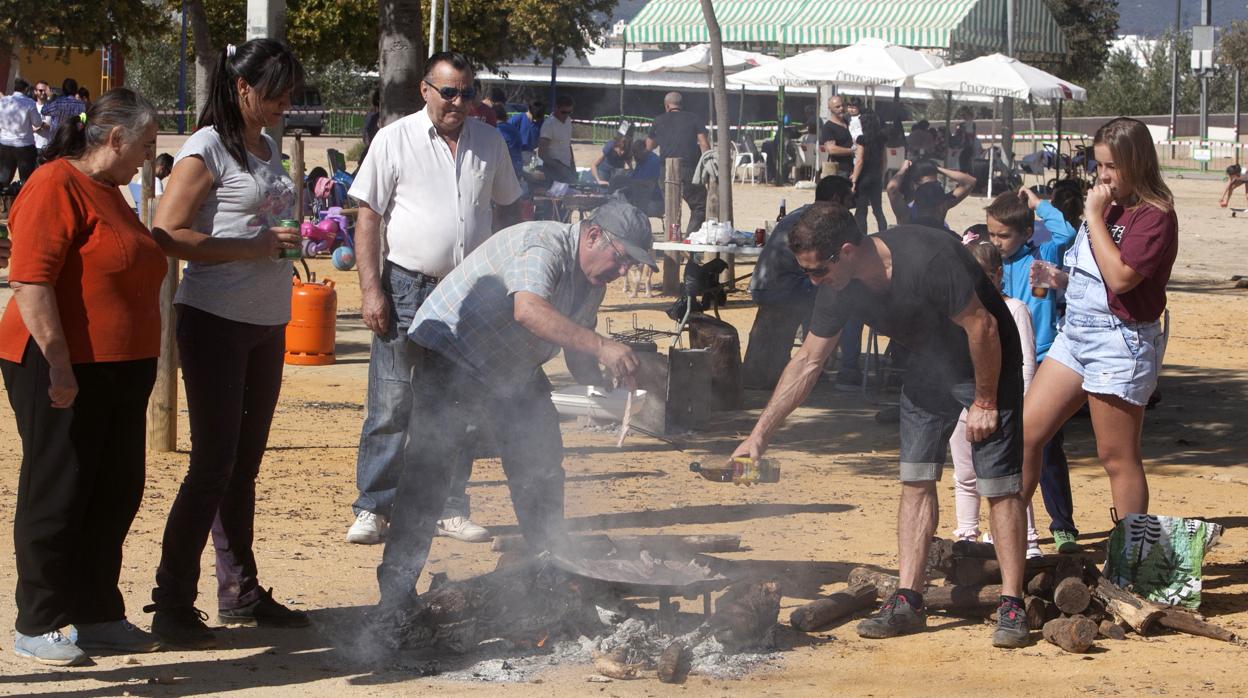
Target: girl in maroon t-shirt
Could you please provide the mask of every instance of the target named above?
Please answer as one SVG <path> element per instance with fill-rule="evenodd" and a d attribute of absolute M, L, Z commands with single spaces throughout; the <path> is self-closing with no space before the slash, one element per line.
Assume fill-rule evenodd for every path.
<path fill-rule="evenodd" d="M 1101 461 L 1110 479 L 1113 504 L 1119 516 L 1148 512 L 1149 494 L 1139 447 L 1145 404 L 1155 388 L 1164 345 L 1160 320 L 1166 306 L 1165 290 L 1177 252 L 1177 224 L 1172 195 L 1162 179 L 1148 127 L 1133 118 L 1117 118 L 1101 126 L 1093 140 L 1099 180 L 1086 197 L 1084 223 L 1064 262 L 1070 273 L 1052 281 L 1066 289 L 1067 305 L 1065 324 L 1035 376 L 1024 402 L 1024 496 L 1031 497 L 1039 478 L 1043 445 L 1087 400 Z M 1033 277 L 1045 272 L 1033 266 Z"/>

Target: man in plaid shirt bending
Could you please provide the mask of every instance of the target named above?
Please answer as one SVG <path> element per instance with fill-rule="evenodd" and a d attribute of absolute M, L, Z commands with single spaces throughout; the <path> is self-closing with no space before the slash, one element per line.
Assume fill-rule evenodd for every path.
<path fill-rule="evenodd" d="M 556 548 L 563 537 L 563 495 L 562 441 L 549 383 L 541 367 L 563 349 L 579 382 L 602 385 L 601 365 L 614 380 L 628 382 L 639 365 L 630 348 L 593 332 L 606 285 L 636 264 L 654 265 L 649 220 L 641 210 L 612 198 L 581 223 L 527 222 L 502 230 L 474 251 L 437 286 L 413 319 L 408 336 L 420 353 L 421 368 L 412 375 L 415 405 L 437 407 L 414 410 L 390 528 L 378 574 L 382 611 L 378 623 L 395 622 L 416 606 L 413 587 L 426 561 L 450 477 L 447 466 L 467 447 L 460 424 L 488 424 L 496 438 L 520 530 L 534 550 Z"/>

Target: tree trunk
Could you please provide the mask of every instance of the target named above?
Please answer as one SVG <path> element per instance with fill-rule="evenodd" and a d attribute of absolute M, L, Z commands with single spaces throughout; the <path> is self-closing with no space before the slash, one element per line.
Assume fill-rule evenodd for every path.
<path fill-rule="evenodd" d="M 212 71 L 217 62 L 217 54 L 212 39 L 204 7 L 201 0 L 186 0 L 185 9 L 192 33 L 194 44 L 195 72 L 194 103 L 195 111 L 190 123 L 197 125 L 199 116 L 203 111 L 208 101 Z"/>
<path fill-rule="evenodd" d="M 420 94 L 420 83 L 423 76 L 424 58 L 422 47 L 421 9 L 419 0 L 379 0 L 379 71 L 381 96 L 380 125 L 384 126 L 399 118 L 418 111 L 424 105 Z"/>
<path fill-rule="evenodd" d="M 725 74 L 722 55 L 722 38 L 720 29 L 711 0 L 700 0 L 710 40 L 712 63 L 712 90 L 713 94 L 717 136 L 716 142 L 719 171 L 718 189 L 719 195 L 718 217 L 720 221 L 734 221 L 731 186 L 732 182 L 732 163 L 730 153 L 731 140 L 729 128 L 730 124 Z"/>

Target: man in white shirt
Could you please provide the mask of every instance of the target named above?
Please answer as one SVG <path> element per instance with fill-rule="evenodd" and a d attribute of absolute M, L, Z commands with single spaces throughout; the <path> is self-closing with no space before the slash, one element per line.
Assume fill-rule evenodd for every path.
<path fill-rule="evenodd" d="M 15 173 L 22 182 L 29 178 L 36 166 L 37 152 L 34 138 L 36 130 L 44 128 L 35 101 L 24 94 L 30 85 L 21 78 L 15 78 L 13 93 L 0 98 L 0 188 L 7 187 L 13 180 Z"/>
<path fill-rule="evenodd" d="M 416 407 L 410 383 L 419 355 L 405 338 L 412 318 L 439 281 L 493 233 L 492 203 L 499 207 L 498 218 L 509 219 L 521 191 L 505 143 L 496 130 L 480 120 L 467 118 L 475 98 L 472 64 L 459 52 L 438 52 L 430 58 L 420 87 L 426 108 L 379 129 L 348 193 L 361 202 L 355 237 L 364 323 L 374 332 L 370 355 L 367 412 L 361 435 L 357 466 L 356 519 L 346 536 L 350 543 L 379 544 L 386 532 L 402 466 L 409 416 Z M 447 470 L 454 474 L 444 516 L 438 523 L 437 533 L 473 542 L 489 540 L 489 532 L 469 520 L 468 499 L 464 489 L 471 472 L 471 454 L 464 454 L 462 462 Z M 384 221 L 387 254 L 382 265 L 379 232 Z M 511 222 L 500 220 L 498 228 Z"/>
<path fill-rule="evenodd" d="M 574 106 L 574 101 L 570 96 L 561 95 L 556 99 L 554 112 L 544 120 L 540 132 L 538 153 L 543 163 L 542 168 L 550 181 L 575 183 L 578 179 L 572 148 L 572 123 L 571 116 Z"/>
<path fill-rule="evenodd" d="M 35 103 L 37 108 L 41 114 L 44 106 L 50 101 L 52 93 L 50 85 L 45 81 L 40 80 L 36 82 L 33 90 Z M 49 120 L 41 115 L 40 118 L 43 125 L 35 134 L 35 144 L 37 152 L 41 153 L 46 148 L 50 141 L 52 136 Z"/>

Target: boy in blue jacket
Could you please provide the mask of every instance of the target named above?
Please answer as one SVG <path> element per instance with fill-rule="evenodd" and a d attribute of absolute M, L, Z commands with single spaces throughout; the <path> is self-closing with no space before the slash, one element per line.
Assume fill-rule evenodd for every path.
<path fill-rule="evenodd" d="M 985 210 L 988 238 L 1000 251 L 1003 261 L 1003 291 L 1005 295 L 1023 301 L 1030 311 L 1036 340 L 1036 361 L 1042 361 L 1056 337 L 1059 312 L 1057 293 L 1051 289 L 1041 297 L 1033 296 L 1030 278 L 1031 265 L 1038 259 L 1060 266 L 1065 251 L 1074 241 L 1076 230 L 1057 207 L 1025 187 L 1016 192 L 1007 192 L 995 197 Z M 1068 467 L 1063 448 L 1063 435 L 1060 430 L 1046 446 L 1041 482 L 1042 495 L 1052 522 L 1050 526 L 1058 552 L 1078 553 L 1077 532 L 1073 519 L 1073 501 L 1070 489 Z M 1032 241 L 1037 216 L 1042 223 L 1048 240 L 1037 243 Z"/>

